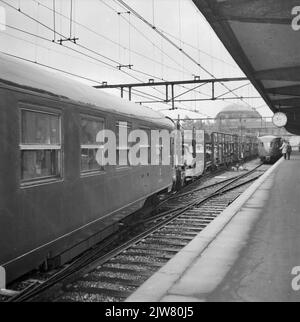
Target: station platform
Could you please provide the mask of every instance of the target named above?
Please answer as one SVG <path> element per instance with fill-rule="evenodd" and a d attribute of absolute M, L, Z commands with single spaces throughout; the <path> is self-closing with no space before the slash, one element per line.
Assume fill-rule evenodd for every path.
<path fill-rule="evenodd" d="M 201 232 L 183 249 L 163 267 L 132 294 L 126 301 L 131 302 L 184 302 L 219 301 L 300 301 L 300 155 L 297 151 L 292 153 L 291 160 L 280 159 L 261 177 L 255 182 L 221 214 Z"/>

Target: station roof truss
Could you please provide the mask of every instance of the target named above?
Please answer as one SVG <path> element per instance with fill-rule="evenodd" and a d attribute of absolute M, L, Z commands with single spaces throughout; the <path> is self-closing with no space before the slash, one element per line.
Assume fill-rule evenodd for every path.
<path fill-rule="evenodd" d="M 300 12 L 299 1 L 293 0 L 193 0 L 194 4 L 205 17 L 229 52 L 263 98 L 273 112 L 281 111 L 287 114 L 288 120 L 286 129 L 292 133 L 300 135 L 300 44 L 299 40 L 300 34 Z"/>
<path fill-rule="evenodd" d="M 221 100 L 241 100 L 249 98 L 261 98 L 259 97 L 245 97 L 235 94 L 235 91 L 241 88 L 249 85 L 251 83 L 244 84 L 233 89 L 229 89 L 221 94 L 216 95 L 215 86 L 217 84 L 221 84 L 229 82 L 241 82 L 249 80 L 247 77 L 219 78 L 202 79 L 195 77 L 196 78 L 191 80 L 173 81 L 162 81 L 156 82 L 152 79 L 149 80 L 149 82 L 141 83 L 130 83 L 118 84 L 110 85 L 105 82 L 101 85 L 94 86 L 95 88 L 100 89 L 115 89 L 119 88 L 121 91 L 121 96 L 123 99 L 125 88 L 128 92 L 128 97 L 130 101 L 132 98 L 132 89 L 138 87 L 152 87 L 163 86 L 165 89 L 165 98 L 158 100 L 154 100 L 138 101 L 135 103 L 148 103 L 171 103 L 172 107 L 171 109 L 175 109 L 175 103 L 188 102 L 202 101 Z M 191 92 L 196 90 L 205 85 L 209 85 L 211 89 L 211 94 L 204 98 L 184 98 L 183 96 Z M 175 94 L 175 86 L 180 86 L 189 85 L 191 84 L 197 85 L 193 87 Z M 229 96 L 228 94 L 234 94 Z"/>

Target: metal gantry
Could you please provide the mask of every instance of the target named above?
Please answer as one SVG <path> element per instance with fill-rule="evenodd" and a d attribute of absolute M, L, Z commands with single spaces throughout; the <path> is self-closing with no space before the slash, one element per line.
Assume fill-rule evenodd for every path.
<path fill-rule="evenodd" d="M 106 83 L 108 82 L 103 82 L 102 85 L 97 85 L 93 87 L 100 89 L 115 89 L 119 88 L 121 91 L 121 97 L 124 98 L 124 89 L 128 89 L 128 97 L 131 102 L 132 96 L 132 89 L 138 87 L 156 87 L 160 86 L 165 87 L 165 99 L 157 100 L 140 101 L 135 103 L 172 103 L 172 109 L 175 109 L 175 102 L 193 102 L 197 101 L 220 100 L 238 99 L 253 98 L 261 98 L 259 97 L 244 97 L 240 96 L 228 97 L 223 96 L 250 84 L 242 85 L 235 89 L 229 91 L 218 96 L 215 95 L 215 84 L 217 83 L 222 84 L 226 82 L 233 82 L 246 81 L 249 79 L 245 77 L 223 78 L 219 78 L 201 79 L 197 75 L 193 80 L 174 81 L 161 81 L 155 82 L 152 78 L 146 83 L 130 83 L 116 84 L 110 85 Z M 178 98 L 207 84 L 211 84 L 211 97 L 207 98 L 191 99 L 178 99 Z M 180 93 L 175 96 L 175 86 L 189 85 L 187 84 L 197 84 L 197 86 Z"/>

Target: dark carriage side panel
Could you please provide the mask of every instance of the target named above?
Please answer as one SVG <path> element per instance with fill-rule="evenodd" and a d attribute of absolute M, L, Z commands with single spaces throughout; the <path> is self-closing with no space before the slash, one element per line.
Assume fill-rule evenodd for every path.
<path fill-rule="evenodd" d="M 37 183 L 30 186 L 21 185 L 21 155 L 19 146 L 20 142 L 20 122 L 21 108 L 25 107 L 58 107 L 54 104 L 47 101 L 47 104 L 39 98 L 28 95 L 23 95 L 21 92 L 17 93 L 11 90 L 1 90 L 1 145 L 6 156 L 0 158 L 1 170 L 1 206 L 0 227 L 1 251 L 0 258 L 1 264 L 6 264 L 9 266 L 10 261 L 22 255 L 32 251 L 43 243 L 49 242 L 53 236 L 59 232 L 58 227 L 63 227 L 55 224 L 55 219 L 59 224 L 59 218 L 62 218 L 62 183 L 62 179 L 57 182 L 43 184 Z M 33 258 L 29 258 L 28 262 L 32 265 Z M 38 251 L 35 257 L 39 258 Z"/>
<path fill-rule="evenodd" d="M 81 114 L 88 114 L 105 119 L 110 129 L 114 130 L 115 120 L 112 122 L 112 114 L 116 118 L 121 115 L 129 120 L 134 119 L 147 127 L 155 127 L 171 130 L 173 126 L 172 122 L 166 120 L 164 116 L 148 108 L 132 104 L 113 96 L 104 94 L 88 86 L 30 64 L 1 55 L 0 130 L 1 155 L 0 162 L 0 263 L 7 271 L 8 281 L 39 265 L 50 257 L 54 257 L 79 243 L 85 243 L 81 250 L 89 246 L 91 240 L 95 241 L 109 223 L 115 222 L 120 212 L 129 214 L 127 208 L 141 207 L 146 199 L 159 191 L 172 185 L 172 167 L 131 167 L 122 174 L 113 167 L 105 167 L 104 172 L 88 175 L 81 173 L 81 162 L 87 155 L 88 163 L 90 154 L 84 154 L 80 137 L 81 123 Z M 61 124 L 61 140 L 56 136 Z M 39 135 L 38 131 L 48 134 Z"/>
<path fill-rule="evenodd" d="M 105 167 L 104 171 L 91 175 L 83 175 L 80 170 L 80 118 L 85 113 L 105 119 L 107 126 L 112 129 L 114 121 L 109 113 L 104 113 L 88 107 L 81 107 L 70 102 L 25 92 L 1 89 L 0 116 L 1 145 L 3 154 L 0 160 L 1 179 L 0 184 L 0 265 L 4 265 L 7 270 L 7 279 L 11 280 L 44 262 L 47 258 L 53 258 L 78 244 L 77 252 L 72 251 L 74 255 L 90 246 L 95 234 L 100 234 L 105 227 L 119 218 L 118 209 L 124 214 L 124 210 L 120 209 L 128 205 L 130 209 L 139 209 L 148 196 L 172 185 L 172 169 L 168 166 L 152 166 L 146 167 L 140 166 L 119 170 L 112 166 Z M 56 110 L 60 116 L 62 137 L 61 142 L 61 153 L 62 161 L 61 178 L 48 182 L 42 180 L 30 183 L 21 184 L 20 124 L 21 108 L 38 111 Z M 65 256 L 66 261 L 72 255 Z M 86 245 L 82 244 L 87 239 Z"/>
<path fill-rule="evenodd" d="M 18 219 L 16 215 L 19 211 L 18 194 L 17 192 L 19 179 L 19 173 L 18 168 L 19 164 L 18 141 L 19 130 L 18 115 L 15 107 L 17 102 L 13 94 L 0 87 L 0 145 L 1 149 L 0 154 L 1 155 L 0 160 L 0 238 L 1 258 L 8 258 L 9 255 L 13 246 L 12 241 L 13 240 L 20 242 L 25 237 L 21 235 L 18 223 Z"/>

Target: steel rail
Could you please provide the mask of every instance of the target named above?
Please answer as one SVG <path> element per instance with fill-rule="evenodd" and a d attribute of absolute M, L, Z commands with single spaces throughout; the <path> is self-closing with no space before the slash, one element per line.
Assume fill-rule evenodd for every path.
<path fill-rule="evenodd" d="M 99 254 L 103 249 L 101 251 L 97 250 L 95 252 L 77 260 L 45 281 L 44 283 L 40 284 L 9 299 L 8 302 L 20 302 L 32 300 L 32 299 L 56 284 L 66 279 L 72 275 L 80 273 L 89 266 L 89 270 L 92 270 L 94 265 L 98 266 L 106 262 L 140 241 L 148 237 L 156 231 L 174 220 L 179 216 L 183 214 L 187 211 L 200 205 L 211 199 L 243 186 L 259 178 L 262 174 L 238 184 L 231 187 L 228 186 L 235 182 L 236 182 L 245 177 L 245 174 L 236 178 L 211 194 L 199 200 L 195 200 L 186 206 L 173 209 L 169 216 L 157 224 L 146 231 L 138 235 L 99 258 Z M 254 168 L 251 172 L 253 174 Z M 262 165 L 259 165 L 256 169 Z"/>

